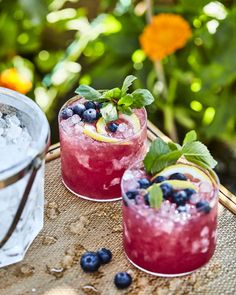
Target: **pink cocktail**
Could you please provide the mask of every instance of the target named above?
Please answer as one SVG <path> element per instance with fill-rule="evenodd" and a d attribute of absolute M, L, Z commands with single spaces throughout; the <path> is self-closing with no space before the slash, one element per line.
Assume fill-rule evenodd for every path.
<path fill-rule="evenodd" d="M 217 177 L 213 171 L 209 172 L 194 165 L 178 163 L 178 164 L 170 166 L 160 172 L 156 178 L 147 174 L 141 164 L 138 164 L 126 171 L 122 179 L 123 207 L 123 240 L 125 253 L 130 261 L 137 267 L 149 273 L 157 275 L 170 277 L 188 274 L 199 268 L 208 262 L 214 253 L 216 243 L 217 209 L 219 183 Z M 149 187 L 154 183 L 161 188 L 164 193 L 164 198 L 159 209 L 150 207 L 149 192 Z M 178 180 L 177 174 L 184 174 L 183 180 Z"/>
<path fill-rule="evenodd" d="M 119 118 L 115 122 L 109 123 L 110 129 L 98 115 L 96 119 L 91 122 L 86 122 L 76 113 L 69 117 L 63 116 L 63 110 L 67 109 L 76 109 L 76 105 L 86 103 L 85 99 L 82 99 L 78 96 L 69 100 L 59 113 L 59 121 L 61 152 L 62 178 L 65 185 L 70 191 L 83 198 L 92 200 L 101 201 L 117 200 L 121 197 L 120 180 L 124 172 L 131 163 L 143 158 L 146 150 L 146 139 L 147 135 L 146 126 L 146 113 L 145 108 L 134 110 L 132 116 L 119 114 Z M 99 104 L 95 103 L 96 107 L 96 112 L 99 113 Z"/>

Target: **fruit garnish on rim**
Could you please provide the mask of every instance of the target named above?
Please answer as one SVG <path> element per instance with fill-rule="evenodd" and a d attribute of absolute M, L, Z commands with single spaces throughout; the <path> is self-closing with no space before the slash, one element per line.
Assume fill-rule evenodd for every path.
<path fill-rule="evenodd" d="M 133 199 L 136 204 L 141 203 L 145 204 L 153 208 L 158 209 L 162 206 L 163 202 L 167 201 L 174 204 L 177 211 L 182 211 L 189 208 L 193 209 L 193 204 L 196 212 L 201 211 L 209 213 L 211 206 L 211 199 L 209 193 L 206 199 L 206 193 L 214 190 L 214 182 L 209 172 L 205 172 L 215 167 L 217 163 L 213 158 L 205 145 L 197 140 L 197 136 L 195 131 L 191 131 L 186 134 L 182 145 L 177 144 L 172 142 L 168 143 L 164 142 L 161 138 L 156 139 L 151 145 L 149 150 L 144 159 L 144 171 L 145 177 L 136 180 L 137 184 L 133 193 L 125 192 L 129 199 Z"/>
<path fill-rule="evenodd" d="M 151 93 L 146 89 L 138 89 L 129 94 L 128 92 L 130 87 L 136 78 L 135 76 L 129 75 L 125 79 L 121 88 L 116 87 L 110 90 L 97 90 L 87 85 L 81 85 L 76 89 L 75 93 L 79 94 L 80 97 L 72 104 L 66 106 L 61 112 L 61 117 L 64 121 L 77 115 L 78 124 L 82 126 L 86 135 L 97 141 L 115 143 L 120 140 L 128 138 L 136 134 L 141 130 L 142 124 L 141 111 L 143 107 L 152 103 L 154 99 Z"/>

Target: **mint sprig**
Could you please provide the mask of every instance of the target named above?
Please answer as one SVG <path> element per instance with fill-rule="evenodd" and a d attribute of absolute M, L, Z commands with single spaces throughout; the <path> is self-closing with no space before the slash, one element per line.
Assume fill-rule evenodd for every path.
<path fill-rule="evenodd" d="M 192 130 L 185 135 L 182 146 L 178 144 L 172 142 L 166 143 L 161 138 L 157 138 L 151 145 L 149 151 L 146 156 L 144 160 L 144 165 L 147 172 L 153 174 L 159 172 L 163 169 L 168 166 L 176 163 L 179 158 L 183 157 L 190 162 L 194 163 L 204 168 L 209 169 L 213 168 L 218 164 L 213 158 L 205 145 L 199 141 L 197 141 L 197 136 L 196 131 Z"/>
<path fill-rule="evenodd" d="M 137 79 L 134 75 L 128 75 L 125 79 L 121 88 L 117 87 L 109 90 L 97 90 L 87 85 L 80 85 L 74 92 L 82 96 L 87 100 L 96 101 L 102 103 L 101 113 L 103 118 L 106 122 L 113 121 L 118 119 L 118 112 L 121 112 L 130 115 L 132 114 L 132 109 L 138 109 L 150 104 L 154 101 L 153 95 L 146 89 L 138 89 L 132 92 L 133 93 L 128 93 L 128 91 L 133 82 Z"/>

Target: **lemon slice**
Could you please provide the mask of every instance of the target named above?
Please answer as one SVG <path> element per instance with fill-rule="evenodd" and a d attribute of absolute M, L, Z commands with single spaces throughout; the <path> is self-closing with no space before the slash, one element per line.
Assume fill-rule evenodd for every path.
<path fill-rule="evenodd" d="M 194 189 L 196 191 L 198 190 L 197 186 L 195 186 L 192 182 L 188 181 L 176 180 L 167 180 L 165 181 L 164 181 L 160 183 L 158 183 L 159 185 L 164 184 L 166 183 L 171 185 L 174 189 L 176 189 L 180 190 L 190 188 L 190 189 Z"/>
<path fill-rule="evenodd" d="M 95 140 L 102 142 L 117 143 L 121 140 L 116 138 L 115 138 L 103 135 L 103 134 L 98 133 L 94 126 L 87 124 L 85 124 L 84 127 L 83 133 L 92 138 Z"/>
<path fill-rule="evenodd" d="M 167 177 L 175 173 L 179 173 L 188 174 L 192 175 L 194 178 L 198 179 L 203 182 L 207 182 L 211 184 L 212 186 L 212 182 L 210 178 L 210 177 L 201 170 L 198 168 L 194 166 L 183 164 L 174 164 L 176 165 L 172 165 L 166 168 L 154 176 L 153 176 L 151 180 L 154 180 L 157 176 L 161 175 Z M 169 182 L 171 181 L 170 179 Z M 183 182 L 185 181 L 180 181 Z"/>
<path fill-rule="evenodd" d="M 120 114 L 119 118 L 129 122 L 132 126 L 133 128 L 134 134 L 138 133 L 138 132 L 141 128 L 140 122 L 138 117 L 134 113 L 130 115 L 122 114 Z M 104 119 L 102 117 L 97 121 L 96 125 L 97 131 L 99 134 L 107 135 L 106 127 L 106 123 Z"/>

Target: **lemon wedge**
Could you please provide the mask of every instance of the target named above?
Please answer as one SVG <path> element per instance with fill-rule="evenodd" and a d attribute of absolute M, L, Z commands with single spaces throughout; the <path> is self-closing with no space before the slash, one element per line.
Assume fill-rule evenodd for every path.
<path fill-rule="evenodd" d="M 92 138 L 95 140 L 102 142 L 115 143 L 117 143 L 121 140 L 119 139 L 107 136 L 103 135 L 105 134 L 98 133 L 96 129 L 91 125 L 85 123 L 83 133 Z"/>
<path fill-rule="evenodd" d="M 192 175 L 194 178 L 198 179 L 203 182 L 207 182 L 211 184 L 212 186 L 212 182 L 210 178 L 210 177 L 197 167 L 185 164 L 174 164 L 176 165 L 172 165 L 164 169 L 160 172 L 153 176 L 151 180 L 154 180 L 157 176 L 161 175 L 167 177 L 175 173 L 179 173 L 188 174 Z M 186 181 L 182 181 L 180 182 L 184 182 Z M 170 182 L 171 180 L 167 181 Z"/>

